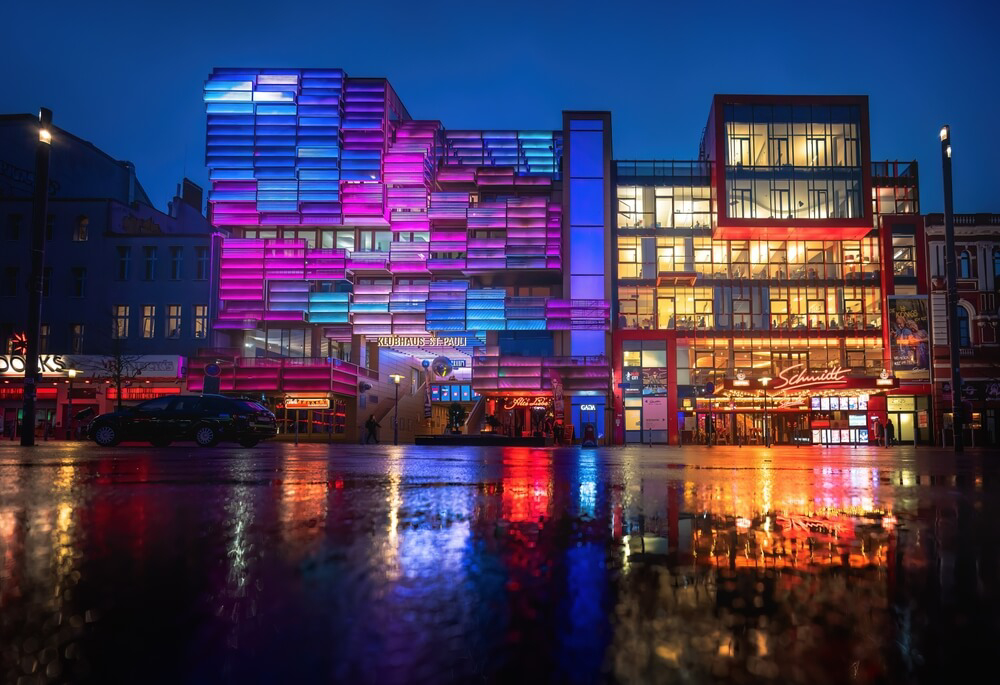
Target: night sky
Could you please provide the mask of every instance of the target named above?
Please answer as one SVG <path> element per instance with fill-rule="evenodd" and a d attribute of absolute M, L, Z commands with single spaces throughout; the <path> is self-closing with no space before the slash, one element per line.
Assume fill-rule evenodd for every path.
<path fill-rule="evenodd" d="M 4 3 L 0 35 L 4 49 L 0 70 L 0 113 L 36 112 L 40 105 L 53 109 L 55 123 L 117 157 L 135 162 L 140 180 L 157 207 L 163 209 L 184 174 L 207 187 L 204 153 L 205 117 L 200 88 L 213 66 L 343 67 L 350 76 L 387 76 L 414 118 L 440 119 L 447 128 L 558 128 L 562 109 L 611 109 L 616 158 L 694 159 L 713 93 L 870 94 L 872 159 L 919 160 L 923 213 L 943 210 L 938 127 L 949 122 L 954 135 L 955 212 L 1000 211 L 998 184 L 1000 88 L 997 27 L 1000 22 L 1000 3 L 989 0 L 950 2 L 811 1 L 723 2 L 511 0 L 303 2 L 299 0 L 46 1 Z"/>

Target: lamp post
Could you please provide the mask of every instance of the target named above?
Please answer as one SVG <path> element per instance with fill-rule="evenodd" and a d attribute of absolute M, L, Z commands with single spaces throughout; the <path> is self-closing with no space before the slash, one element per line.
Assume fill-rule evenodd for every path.
<path fill-rule="evenodd" d="M 393 425 L 394 445 L 398 445 L 398 410 L 399 390 L 399 386 L 403 376 L 399 374 L 393 374 L 389 376 L 393 380 L 395 387 L 395 400 Z"/>
<path fill-rule="evenodd" d="M 963 452 L 962 435 L 964 419 L 962 408 L 962 384 L 960 366 L 959 333 L 957 275 L 957 260 L 954 230 L 951 159 L 952 151 L 949 126 L 944 124 L 939 133 L 941 148 L 944 194 L 945 240 L 946 244 L 945 259 L 947 286 L 947 298 L 950 347 L 950 361 L 952 372 L 952 404 L 954 443 L 954 452 L 959 453 Z"/>
<path fill-rule="evenodd" d="M 759 378 L 763 388 L 763 393 L 764 424 L 763 428 L 765 447 L 769 449 L 770 445 L 768 427 L 767 396 L 767 387 L 772 378 L 766 375 Z"/>
<path fill-rule="evenodd" d="M 36 147 L 31 241 L 27 335 L 27 343 L 23 387 L 23 416 L 21 440 L 21 446 L 33 446 L 35 442 L 35 424 L 37 387 L 39 376 L 38 364 L 45 240 L 51 142 L 52 138 L 50 127 L 53 112 L 41 107 L 39 114 L 39 132 Z"/>
<path fill-rule="evenodd" d="M 72 409 L 73 393 L 73 382 L 78 373 L 78 369 L 68 369 L 66 372 L 68 378 L 67 413 L 67 439 L 75 439 L 75 434 L 73 428 L 73 413 Z"/>

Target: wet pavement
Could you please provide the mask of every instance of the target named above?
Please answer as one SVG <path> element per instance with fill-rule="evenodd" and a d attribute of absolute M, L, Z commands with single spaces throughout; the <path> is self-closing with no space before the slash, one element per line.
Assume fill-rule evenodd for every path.
<path fill-rule="evenodd" d="M 936 683 L 968 676 L 970 682 L 992 682 L 997 659 L 1000 540 L 1000 455 L 978 452 L 961 459 L 934 449 L 655 448 L 579 449 L 375 447 L 271 444 L 249 450 L 45 445 L 30 451 L 0 445 L 0 683 L 58 682 L 643 683 Z"/>

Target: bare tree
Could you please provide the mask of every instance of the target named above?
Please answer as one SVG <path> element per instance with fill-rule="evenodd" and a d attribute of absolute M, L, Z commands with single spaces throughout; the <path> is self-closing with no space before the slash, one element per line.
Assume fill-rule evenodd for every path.
<path fill-rule="evenodd" d="M 116 408 L 119 412 L 122 408 L 123 394 L 123 388 L 131 385 L 132 380 L 142 375 L 145 370 L 149 367 L 150 363 L 143 361 L 143 355 L 129 354 L 128 349 L 128 338 L 118 332 L 112 312 L 110 329 L 112 333 L 102 346 L 108 353 L 99 356 L 89 363 L 82 365 L 84 369 L 90 372 L 95 380 L 103 380 L 116 387 Z"/>

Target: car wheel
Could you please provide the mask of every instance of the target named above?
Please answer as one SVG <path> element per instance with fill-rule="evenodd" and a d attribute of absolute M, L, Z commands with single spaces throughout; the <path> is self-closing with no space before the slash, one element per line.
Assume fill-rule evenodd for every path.
<path fill-rule="evenodd" d="M 218 432 L 214 427 L 207 425 L 202 425 L 195 430 L 195 440 L 198 445 L 204 447 L 213 447 L 218 443 L 219 439 Z"/>
<path fill-rule="evenodd" d="M 155 440 L 150 440 L 150 444 L 155 447 L 166 447 L 171 444 L 171 440 L 165 439 L 159 439 Z"/>
<path fill-rule="evenodd" d="M 244 438 L 237 441 L 241 446 L 247 448 L 251 448 L 257 445 L 260 441 L 256 438 Z"/>
<path fill-rule="evenodd" d="M 97 444 L 105 447 L 119 445 L 120 439 L 117 431 L 112 425 L 105 424 L 98 427 L 94 432 L 94 439 Z"/>

